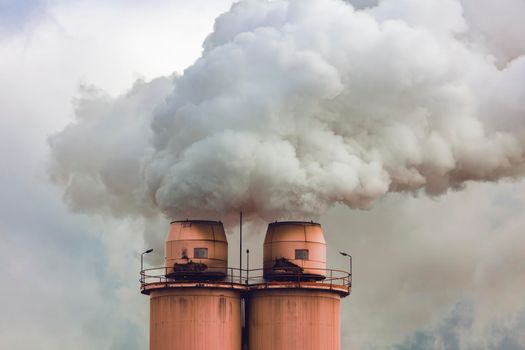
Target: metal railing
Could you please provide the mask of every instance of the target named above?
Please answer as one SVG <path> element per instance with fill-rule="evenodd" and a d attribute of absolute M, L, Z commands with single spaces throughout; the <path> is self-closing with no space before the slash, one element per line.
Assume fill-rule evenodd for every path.
<path fill-rule="evenodd" d="M 188 271 L 187 274 L 181 272 L 173 273 L 173 267 L 164 266 L 162 267 L 150 268 L 140 271 L 140 278 L 141 288 L 151 284 L 164 284 L 182 282 L 213 283 L 230 284 L 232 287 L 240 285 L 251 286 L 276 282 L 296 282 L 300 283 L 305 282 L 325 285 L 337 287 L 345 287 L 350 288 L 352 285 L 352 276 L 351 272 L 331 269 L 308 268 L 300 272 L 283 272 L 275 270 L 259 268 L 255 269 L 242 269 L 230 267 L 210 267 L 204 271 L 198 272 Z"/>

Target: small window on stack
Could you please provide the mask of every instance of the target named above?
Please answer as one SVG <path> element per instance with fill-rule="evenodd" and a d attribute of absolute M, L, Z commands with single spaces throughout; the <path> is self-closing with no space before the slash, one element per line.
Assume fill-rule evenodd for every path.
<path fill-rule="evenodd" d="M 208 258 L 208 248 L 194 248 L 194 258 Z"/>
<path fill-rule="evenodd" d="M 295 259 L 298 260 L 308 260 L 309 258 L 309 253 L 308 249 L 296 249 L 295 252 Z"/>

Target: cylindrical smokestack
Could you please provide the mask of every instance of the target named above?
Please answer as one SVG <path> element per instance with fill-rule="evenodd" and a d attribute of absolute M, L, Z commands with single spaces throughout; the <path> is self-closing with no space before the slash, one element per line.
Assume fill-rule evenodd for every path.
<path fill-rule="evenodd" d="M 340 295 L 334 291 L 309 289 L 283 285 L 279 287 L 251 291 L 248 304 L 249 330 L 249 350 L 340 350 Z M 291 282 L 279 282 L 283 283 L 293 283 Z"/>
<path fill-rule="evenodd" d="M 148 270 L 142 292 L 150 295 L 150 350 L 190 350 L 194 349 L 219 350 L 241 350 L 241 290 L 234 288 L 233 284 L 223 281 L 227 273 L 228 255 L 228 246 L 222 222 L 198 220 L 172 221 L 166 240 L 166 266 L 159 269 Z"/>
<path fill-rule="evenodd" d="M 319 350 L 340 350 L 340 297 L 348 295 L 333 288 L 331 279 L 325 284 L 326 272 L 326 245 L 320 224 L 310 222 L 276 222 L 269 225 L 264 244 L 264 276 L 267 281 L 263 288 L 254 288 L 250 293 L 247 305 L 249 344 L 249 350 Z"/>
<path fill-rule="evenodd" d="M 180 286 L 152 291 L 150 295 L 150 350 L 195 350 L 199 349 L 214 350 L 241 350 L 241 296 L 239 290 L 209 287 L 188 287 Z"/>

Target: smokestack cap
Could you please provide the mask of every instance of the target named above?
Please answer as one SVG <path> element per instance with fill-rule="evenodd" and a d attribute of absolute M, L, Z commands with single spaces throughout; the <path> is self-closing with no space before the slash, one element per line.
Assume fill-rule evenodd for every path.
<path fill-rule="evenodd" d="M 326 276 L 326 243 L 320 223 L 297 221 L 282 221 L 282 222 L 269 223 L 264 243 L 263 255 L 264 265 L 264 277 L 268 280 L 292 280 L 296 281 L 299 278 L 303 280 L 323 280 Z"/>
<path fill-rule="evenodd" d="M 222 222 L 218 221 L 204 220 L 178 220 L 171 222 L 165 245 L 167 276 L 176 279 L 206 280 L 213 279 L 220 279 L 225 277 L 227 273 L 228 259 L 228 245 L 227 240 Z"/>

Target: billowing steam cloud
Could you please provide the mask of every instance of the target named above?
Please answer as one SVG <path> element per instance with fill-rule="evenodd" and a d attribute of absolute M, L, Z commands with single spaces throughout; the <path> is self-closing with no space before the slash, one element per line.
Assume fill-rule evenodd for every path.
<path fill-rule="evenodd" d="M 225 215 L 239 210 L 269 220 L 287 216 L 315 216 L 336 202 L 362 209 L 390 191 L 425 191 L 434 196 L 473 180 L 486 182 L 525 174 L 525 59 L 521 50 L 508 55 L 490 50 L 498 41 L 489 37 L 490 45 L 484 45 L 480 32 L 465 19 L 462 3 L 452 0 L 386 0 L 360 11 L 340 0 L 299 0 L 277 1 L 243 0 L 216 20 L 214 31 L 206 39 L 202 56 L 181 75 L 159 78 L 149 83 L 139 82 L 125 95 L 114 99 L 91 87 L 79 101 L 75 122 L 49 139 L 53 151 L 52 178 L 65 187 L 65 198 L 75 210 L 150 217 L 160 210 L 170 217 L 204 217 L 218 213 Z"/>

